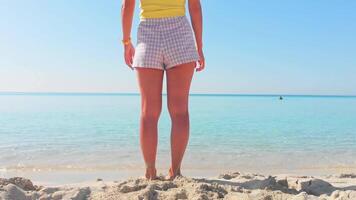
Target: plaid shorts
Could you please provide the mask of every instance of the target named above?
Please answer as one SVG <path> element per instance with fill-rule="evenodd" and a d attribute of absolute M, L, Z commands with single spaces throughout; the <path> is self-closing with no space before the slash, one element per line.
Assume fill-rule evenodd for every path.
<path fill-rule="evenodd" d="M 133 67 L 138 68 L 138 67 L 159 69 L 164 70 L 182 64 L 197 61 L 199 60 L 199 56 L 197 50 L 193 33 L 189 22 L 186 16 L 177 16 L 179 17 L 157 18 L 141 19 L 138 29 L 137 38 L 137 44 L 135 49 L 135 53 L 133 61 Z"/>

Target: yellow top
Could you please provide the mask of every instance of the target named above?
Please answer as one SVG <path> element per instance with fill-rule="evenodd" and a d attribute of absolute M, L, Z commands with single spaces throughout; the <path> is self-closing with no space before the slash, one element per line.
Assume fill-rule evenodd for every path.
<path fill-rule="evenodd" d="M 185 14 L 185 0 L 141 0 L 140 3 L 141 12 L 140 17 L 141 19 L 146 18 L 163 18 L 167 17 L 184 16 Z"/>

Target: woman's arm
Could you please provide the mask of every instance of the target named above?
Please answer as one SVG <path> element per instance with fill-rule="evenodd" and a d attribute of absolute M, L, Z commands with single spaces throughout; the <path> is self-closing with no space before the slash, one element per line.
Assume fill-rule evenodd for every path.
<path fill-rule="evenodd" d="M 123 39 L 122 39 L 124 46 L 124 58 L 127 65 L 132 69 L 133 58 L 135 51 L 135 50 L 131 42 L 131 33 L 132 23 L 134 12 L 135 4 L 135 0 L 123 0 L 122 3 L 121 13 L 122 19 L 122 23 Z"/>
<path fill-rule="evenodd" d="M 202 20 L 203 22 L 202 16 L 202 12 L 200 0 L 189 0 L 188 4 L 189 10 L 190 15 L 193 28 L 195 36 L 197 47 L 200 58 L 199 62 L 199 66 L 196 71 L 200 71 L 204 69 L 205 65 L 205 60 L 202 48 L 203 48 L 202 35 L 203 29 Z"/>

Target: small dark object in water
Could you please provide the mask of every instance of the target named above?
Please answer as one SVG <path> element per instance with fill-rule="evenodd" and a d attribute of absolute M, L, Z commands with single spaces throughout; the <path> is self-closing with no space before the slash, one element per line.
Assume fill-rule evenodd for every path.
<path fill-rule="evenodd" d="M 280 95 L 279 100 L 283 100 L 283 97 L 281 96 Z"/>

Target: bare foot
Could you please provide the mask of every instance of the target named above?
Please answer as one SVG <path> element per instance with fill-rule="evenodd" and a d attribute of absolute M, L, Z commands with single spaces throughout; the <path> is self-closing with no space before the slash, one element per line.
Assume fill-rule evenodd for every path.
<path fill-rule="evenodd" d="M 173 180 L 177 177 L 182 176 L 181 173 L 181 171 L 179 167 L 176 171 L 176 173 L 174 173 L 173 169 L 172 171 L 172 166 L 169 170 L 169 173 L 167 177 L 165 178 L 168 180 Z"/>
<path fill-rule="evenodd" d="M 157 179 L 156 173 L 156 169 L 153 167 L 150 167 L 146 168 L 146 170 L 145 177 L 149 180 L 153 180 Z"/>

